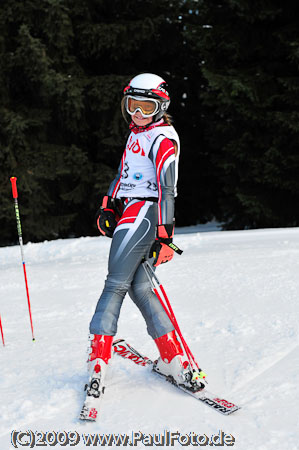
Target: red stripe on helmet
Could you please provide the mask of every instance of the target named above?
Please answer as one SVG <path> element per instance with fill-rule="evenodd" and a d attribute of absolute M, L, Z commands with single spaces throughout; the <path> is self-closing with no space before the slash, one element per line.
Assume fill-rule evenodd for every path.
<path fill-rule="evenodd" d="M 152 89 L 152 92 L 163 98 L 163 99 L 170 100 L 170 97 L 164 92 L 159 89 Z"/>

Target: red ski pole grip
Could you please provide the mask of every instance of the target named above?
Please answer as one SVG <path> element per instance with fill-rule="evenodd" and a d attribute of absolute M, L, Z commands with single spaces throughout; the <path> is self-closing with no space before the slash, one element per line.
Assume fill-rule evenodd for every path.
<path fill-rule="evenodd" d="M 18 198 L 17 186 L 16 184 L 17 178 L 15 177 L 11 177 L 10 179 L 12 186 L 12 194 L 14 199 Z"/>

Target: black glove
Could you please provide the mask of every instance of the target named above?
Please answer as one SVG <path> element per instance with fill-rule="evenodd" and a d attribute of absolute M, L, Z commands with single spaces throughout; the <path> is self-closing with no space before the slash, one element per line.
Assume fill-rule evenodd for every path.
<path fill-rule="evenodd" d="M 104 196 L 103 200 L 102 205 L 97 213 L 98 218 L 97 219 L 97 225 L 100 232 L 105 236 L 112 238 L 115 229 L 118 221 L 116 216 L 116 212 L 114 208 L 113 199 L 108 196 Z"/>

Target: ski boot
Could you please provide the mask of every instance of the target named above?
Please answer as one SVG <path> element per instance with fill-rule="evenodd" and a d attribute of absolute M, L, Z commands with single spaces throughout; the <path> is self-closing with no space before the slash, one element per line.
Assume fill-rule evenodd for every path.
<path fill-rule="evenodd" d="M 112 346 L 113 336 L 95 335 L 90 335 L 90 347 L 88 361 L 88 371 L 91 377 L 99 381 L 99 382 L 104 389 L 104 381 L 106 374 L 107 370 L 108 362 L 111 357 L 111 350 Z M 94 388 L 91 387 L 90 395 L 97 396 L 97 392 L 93 392 Z"/>
<path fill-rule="evenodd" d="M 100 402 L 105 390 L 105 378 L 109 360 L 111 357 L 111 351 L 113 336 L 95 335 L 90 335 L 90 343 L 89 354 L 87 364 L 88 362 L 89 382 L 85 385 L 86 394 L 86 398 L 80 415 L 80 419 L 85 420 L 96 420 L 99 412 Z"/>
<path fill-rule="evenodd" d="M 205 376 L 204 372 L 194 371 L 190 365 L 189 361 L 184 357 L 184 353 L 177 338 L 174 330 L 154 340 L 160 352 L 160 357 L 154 364 L 154 371 L 162 375 L 174 384 L 182 386 L 193 392 L 199 391 L 205 388 L 205 384 L 204 380 Z"/>

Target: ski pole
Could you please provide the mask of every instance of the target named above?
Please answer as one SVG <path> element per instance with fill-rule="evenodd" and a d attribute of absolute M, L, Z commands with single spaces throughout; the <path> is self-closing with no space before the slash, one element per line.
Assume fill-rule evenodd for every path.
<path fill-rule="evenodd" d="M 1 334 L 2 338 L 3 346 L 5 346 L 4 337 L 2 323 L 1 318 L 1 314 L 0 316 L 0 326 Z"/>
<path fill-rule="evenodd" d="M 183 336 L 179 326 L 167 295 L 163 286 L 156 275 L 148 261 L 144 261 L 143 265 L 153 290 L 156 295 L 174 327 L 178 334 L 182 343 L 191 366 L 195 371 L 194 364 L 199 371 L 203 373 L 205 379 L 205 375 L 199 367 L 190 349 Z M 164 302 L 155 285 L 156 284 L 159 288 L 165 300 Z M 155 284 L 153 281 L 154 278 Z M 167 305 L 165 305 L 165 301 Z"/>
<path fill-rule="evenodd" d="M 193 370 L 195 370 L 194 364 L 191 352 L 181 332 L 173 312 L 172 307 L 171 310 L 166 306 L 164 301 L 153 281 L 153 277 L 160 290 L 161 290 L 161 284 L 153 271 L 151 267 L 148 263 L 144 263 L 147 275 L 151 284 L 153 290 L 170 320 L 178 334 L 185 351 L 186 355 Z M 201 369 L 197 366 L 198 370 L 201 371 Z M 163 292 L 161 291 L 162 295 L 164 296 Z"/>
<path fill-rule="evenodd" d="M 26 270 L 26 266 L 24 257 L 23 246 L 22 232 L 21 225 L 19 209 L 18 202 L 18 196 L 17 187 L 16 183 L 17 179 L 16 177 L 11 177 L 10 179 L 12 186 L 12 193 L 14 200 L 15 209 L 17 225 L 17 229 L 18 233 L 21 252 L 21 256 L 24 275 L 26 292 L 27 296 L 28 308 L 30 320 L 32 336 L 32 340 L 35 341 L 32 318 L 31 309 L 30 299 L 28 285 Z"/>
<path fill-rule="evenodd" d="M 158 298 L 162 306 L 172 323 L 180 338 L 187 355 L 190 363 L 192 367 L 194 367 L 193 363 L 194 357 L 190 356 L 191 351 L 187 345 L 185 340 L 183 337 L 172 308 L 165 291 L 163 287 L 151 266 L 146 260 L 143 264 L 145 269 L 152 288 L 154 292 Z M 164 298 L 164 300 L 158 291 L 156 285 L 158 286 Z M 154 278 L 155 284 L 153 281 Z M 165 304 L 166 301 L 167 307 Z"/>

